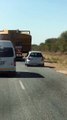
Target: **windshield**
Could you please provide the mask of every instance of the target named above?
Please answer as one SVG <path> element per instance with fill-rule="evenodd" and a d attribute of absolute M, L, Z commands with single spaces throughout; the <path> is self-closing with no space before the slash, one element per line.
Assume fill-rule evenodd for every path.
<path fill-rule="evenodd" d="M 42 54 L 40 53 L 31 53 L 30 56 L 33 57 L 42 57 Z"/>
<path fill-rule="evenodd" d="M 0 48 L 0 57 L 13 57 L 14 53 L 13 55 L 13 49 L 8 47 L 9 48 Z"/>

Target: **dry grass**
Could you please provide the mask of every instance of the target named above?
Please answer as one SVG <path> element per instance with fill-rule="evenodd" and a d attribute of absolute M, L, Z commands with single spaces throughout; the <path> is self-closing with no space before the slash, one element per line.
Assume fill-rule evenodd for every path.
<path fill-rule="evenodd" d="M 49 66 L 55 67 L 55 69 L 59 70 L 63 70 L 67 71 L 67 55 L 58 53 L 43 53 L 44 57 L 45 57 L 46 65 Z"/>

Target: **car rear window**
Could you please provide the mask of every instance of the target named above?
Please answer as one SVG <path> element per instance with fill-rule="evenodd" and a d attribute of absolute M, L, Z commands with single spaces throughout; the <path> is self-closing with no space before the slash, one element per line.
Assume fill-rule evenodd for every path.
<path fill-rule="evenodd" d="M 0 48 L 0 57 L 13 57 L 14 56 L 13 49 L 8 47 L 9 48 Z"/>
<path fill-rule="evenodd" d="M 41 53 L 31 53 L 30 56 L 33 57 L 43 57 Z"/>

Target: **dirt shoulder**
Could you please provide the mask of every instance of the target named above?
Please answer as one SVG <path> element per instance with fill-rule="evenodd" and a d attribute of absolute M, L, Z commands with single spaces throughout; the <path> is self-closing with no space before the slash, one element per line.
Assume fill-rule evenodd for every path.
<path fill-rule="evenodd" d="M 55 53 L 49 52 L 45 53 L 47 52 L 43 52 L 43 55 L 45 59 L 45 66 L 51 68 L 55 69 L 57 72 L 61 72 L 62 73 L 67 74 L 67 54 L 59 53 Z"/>
<path fill-rule="evenodd" d="M 55 63 L 52 63 L 45 61 L 45 65 L 46 67 L 55 69 L 56 71 L 62 73 L 67 74 L 67 67 L 63 65 Z"/>

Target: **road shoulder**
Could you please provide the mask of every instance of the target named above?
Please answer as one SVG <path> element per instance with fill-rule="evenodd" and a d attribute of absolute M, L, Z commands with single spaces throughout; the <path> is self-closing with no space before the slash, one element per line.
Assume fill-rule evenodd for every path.
<path fill-rule="evenodd" d="M 56 63 L 45 62 L 45 65 L 46 67 L 55 69 L 56 71 L 67 75 L 67 68 L 66 67 Z"/>

